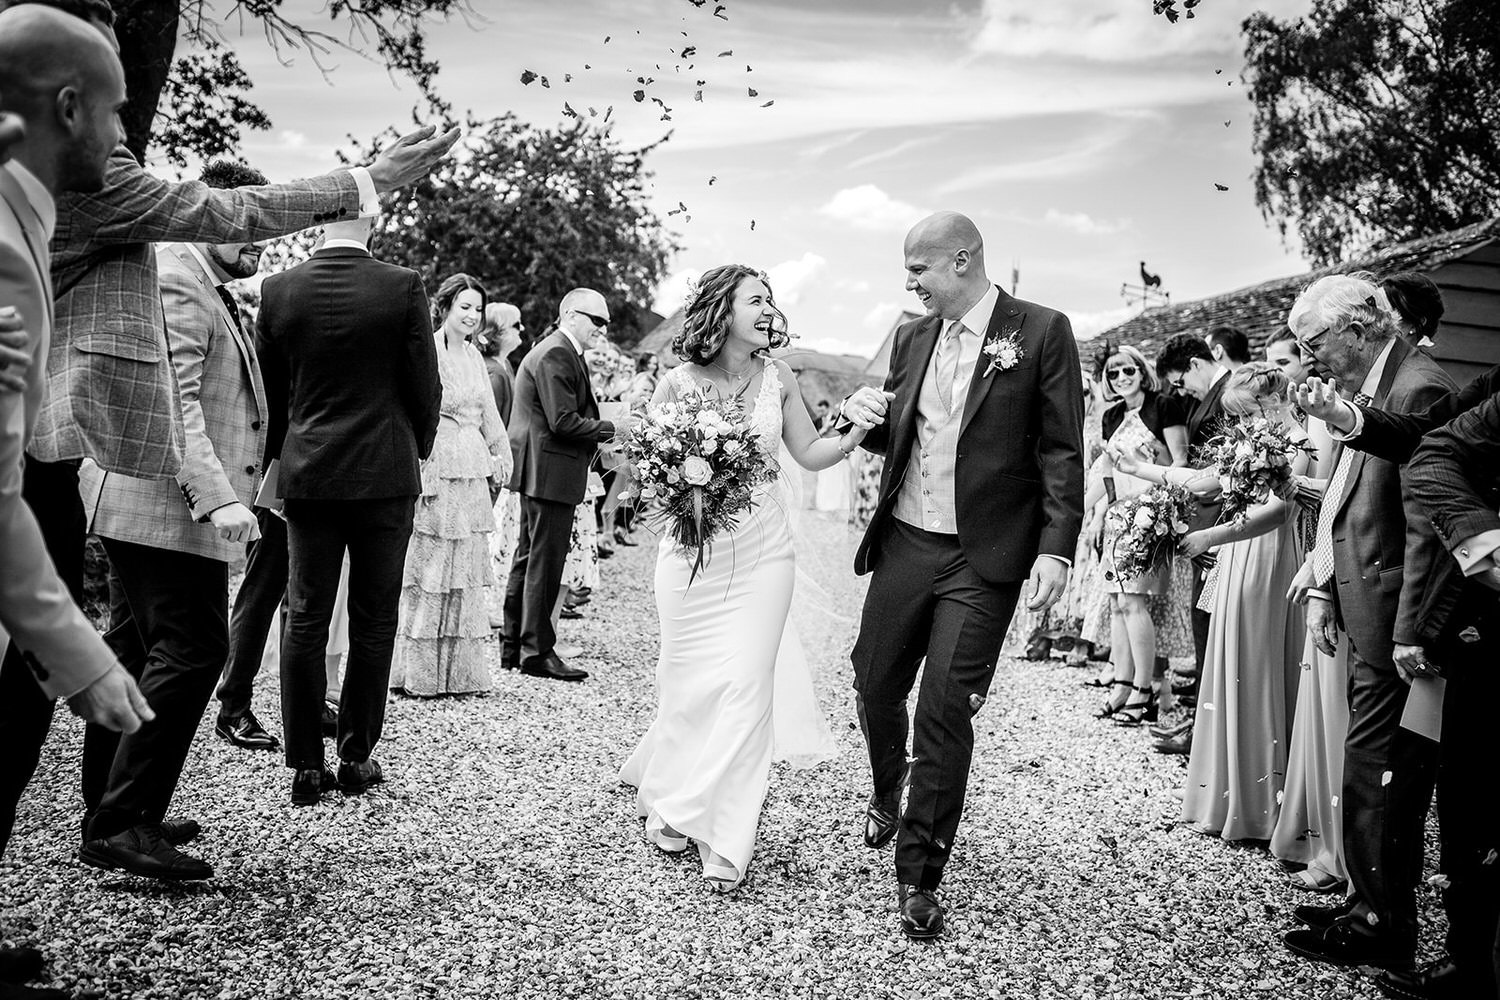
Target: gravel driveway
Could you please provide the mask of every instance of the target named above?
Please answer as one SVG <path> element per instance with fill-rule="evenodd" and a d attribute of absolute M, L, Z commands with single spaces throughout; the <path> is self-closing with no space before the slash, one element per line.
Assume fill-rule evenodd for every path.
<path fill-rule="evenodd" d="M 98 873 L 73 859 L 81 807 L 76 780 L 82 725 L 62 711 L 0 872 L 0 938 L 44 946 L 57 984 L 85 996 L 151 998 L 829 997 L 1164 998 L 1345 998 L 1377 995 L 1360 975 L 1295 959 L 1278 943 L 1296 894 L 1264 851 L 1223 844 L 1175 826 L 1182 761 L 1150 754 L 1145 735 L 1092 719 L 1096 694 L 1078 685 L 1086 672 L 1052 663 L 1004 662 L 981 715 L 968 807 L 944 889 L 950 928 L 940 944 L 910 945 L 898 934 L 889 853 L 868 852 L 860 838 L 867 769 L 854 719 L 848 659 L 864 585 L 851 574 L 853 537 L 829 515 L 805 514 L 796 617 L 844 755 L 814 772 L 775 772 L 749 881 L 728 898 L 707 891 L 693 859 L 666 857 L 647 843 L 615 771 L 651 718 L 656 622 L 651 593 L 652 545 L 618 550 L 583 621 L 564 623 L 564 641 L 582 645 L 590 680 L 575 686 L 498 672 L 491 696 L 434 702 L 393 699 L 378 752 L 389 781 L 370 795 L 294 810 L 279 755 L 235 751 L 216 739 L 206 715 L 173 812 L 201 820 L 206 836 L 192 848 L 218 868 L 215 880 L 182 888 Z M 273 731 L 280 731 L 276 678 L 263 672 L 255 709 Z M 1440 940 L 1432 892 L 1423 890 L 1428 950 Z"/>

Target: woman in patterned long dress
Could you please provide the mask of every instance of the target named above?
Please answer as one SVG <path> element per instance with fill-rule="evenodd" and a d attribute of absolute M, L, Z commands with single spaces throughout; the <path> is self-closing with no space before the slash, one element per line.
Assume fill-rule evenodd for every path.
<path fill-rule="evenodd" d="M 442 388 L 441 419 L 432 452 L 421 466 L 422 493 L 418 501 L 405 568 L 398 629 L 390 687 L 420 697 L 485 692 L 491 687 L 486 652 L 491 631 L 484 593 L 491 580 L 489 538 L 494 525 L 490 496 L 491 483 L 507 481 L 510 469 L 510 450 L 482 356 L 466 338 L 477 332 L 485 306 L 485 292 L 476 280 L 460 273 L 445 280 L 432 303 L 440 325 L 435 335 Z"/>
<path fill-rule="evenodd" d="M 658 709 L 655 719 L 619 775 L 623 783 L 637 787 L 637 807 L 649 839 L 666 852 L 680 852 L 696 841 L 705 878 L 714 891 L 729 891 L 740 884 L 750 862 L 773 757 L 808 766 L 833 755 L 835 747 L 818 708 L 809 671 L 793 628 L 787 626 L 795 575 L 787 472 L 757 490 L 756 503 L 714 541 L 713 556 L 693 580 L 692 557 L 667 536 L 660 544 L 654 582 L 662 639 L 656 673 Z M 653 401 L 659 404 L 695 390 L 745 402 L 760 446 L 774 462 L 782 442 L 795 461 L 813 472 L 839 463 L 865 434 L 858 427 L 837 438 L 818 438 L 790 367 L 764 354 L 786 342 L 784 323 L 761 273 L 732 264 L 705 272 L 673 348 L 686 361 L 661 381 Z"/>
<path fill-rule="evenodd" d="M 1156 625 L 1151 616 L 1149 597 L 1166 594 L 1171 578 L 1167 569 L 1133 578 L 1122 578 L 1115 574 L 1113 557 L 1115 526 L 1106 516 L 1106 502 L 1119 503 L 1146 491 L 1150 485 L 1118 468 L 1108 475 L 1117 495 L 1110 499 L 1103 484 L 1086 494 L 1086 504 L 1096 507 L 1088 537 L 1102 536 L 1102 562 L 1106 588 L 1112 600 L 1111 655 L 1115 670 L 1110 692 L 1097 714 L 1130 726 L 1155 717 L 1154 684 L 1157 649 Z M 1176 467 L 1187 463 L 1187 424 L 1177 401 L 1161 393 L 1161 379 L 1136 348 L 1124 344 L 1105 362 L 1104 397 L 1114 403 L 1102 416 L 1101 433 L 1113 452 L 1129 437 L 1133 458 L 1135 448 L 1149 445 L 1158 462 Z"/>

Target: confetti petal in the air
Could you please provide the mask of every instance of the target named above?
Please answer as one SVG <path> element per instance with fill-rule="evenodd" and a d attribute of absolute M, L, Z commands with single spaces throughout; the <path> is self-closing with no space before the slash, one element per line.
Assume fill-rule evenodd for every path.
<path fill-rule="evenodd" d="M 1227 128 L 1231 126 L 1231 121 L 1227 120 L 1223 122 L 1223 126 Z"/>
<path fill-rule="evenodd" d="M 759 105 L 763 108 L 768 108 L 774 105 L 774 100 L 771 100 Z"/>
<path fill-rule="evenodd" d="M 611 39 L 612 36 L 605 36 L 605 37 L 603 41 L 604 44 L 608 44 Z"/>
<path fill-rule="evenodd" d="M 748 88 L 748 95 L 750 98 L 754 98 L 758 96 L 758 91 L 753 88 Z"/>
<path fill-rule="evenodd" d="M 572 73 L 565 73 L 564 83 L 572 83 Z"/>
<path fill-rule="evenodd" d="M 607 122 L 612 115 L 613 107 L 612 105 L 607 107 L 606 111 L 602 119 Z"/>
<path fill-rule="evenodd" d="M 726 14 L 724 13 L 727 8 L 723 5 L 717 5 L 712 15 L 727 21 L 728 19 Z"/>
<path fill-rule="evenodd" d="M 550 89 L 550 83 L 547 77 L 543 76 L 539 78 L 540 85 L 544 88 Z"/>
<path fill-rule="evenodd" d="M 752 219 L 750 222 L 750 231 L 754 231 L 756 227 L 756 220 Z"/>
<path fill-rule="evenodd" d="M 538 78 L 535 72 L 528 70 L 523 70 L 520 77 L 520 80 L 523 85 L 529 85 Z"/>
<path fill-rule="evenodd" d="M 645 94 L 644 90 L 639 90 L 639 89 L 633 92 L 633 99 L 639 104 L 645 100 Z"/>
<path fill-rule="evenodd" d="M 579 118 L 578 113 L 572 108 L 568 102 L 564 102 L 563 111 L 566 116 L 575 119 Z"/>
<path fill-rule="evenodd" d="M 726 50 L 719 53 L 718 56 L 720 58 L 733 56 L 733 50 Z"/>
<path fill-rule="evenodd" d="M 597 117 L 598 113 L 594 107 L 588 106 L 588 111 L 591 117 Z"/>
<path fill-rule="evenodd" d="M 682 59 L 686 59 L 690 58 L 695 54 L 697 50 L 696 46 L 690 45 L 689 46 L 685 46 L 680 54 Z"/>
<path fill-rule="evenodd" d="M 1226 186 L 1215 182 L 1214 186 L 1217 191 L 1224 192 L 1230 189 Z"/>
<path fill-rule="evenodd" d="M 753 70 L 751 66 L 747 64 L 746 71 L 747 72 L 752 72 Z"/>
<path fill-rule="evenodd" d="M 708 179 L 708 185 L 711 186 L 716 182 L 718 176 L 714 175 Z"/>
<path fill-rule="evenodd" d="M 1221 75 L 1223 71 L 1221 68 L 1215 70 L 1215 74 L 1217 75 Z"/>
<path fill-rule="evenodd" d="M 699 89 L 695 91 L 694 100 L 697 102 L 703 102 L 703 91 Z"/>

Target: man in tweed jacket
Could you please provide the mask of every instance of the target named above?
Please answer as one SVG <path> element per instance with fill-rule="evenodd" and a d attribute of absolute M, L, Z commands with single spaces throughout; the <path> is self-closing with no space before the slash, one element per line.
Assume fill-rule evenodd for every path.
<path fill-rule="evenodd" d="M 138 478 L 105 471 L 90 460 L 82 465 L 81 486 L 94 532 L 102 538 L 120 587 L 111 611 L 110 645 L 139 681 L 157 713 L 157 723 L 123 739 L 98 726 L 87 729 L 83 762 L 83 792 L 87 811 L 82 859 L 101 868 L 123 868 L 141 875 L 177 879 L 209 877 L 213 870 L 162 840 L 159 828 L 228 648 L 228 562 L 243 556 L 246 542 L 258 535 L 252 504 L 269 416 L 255 346 L 223 288 L 227 281 L 252 276 L 258 268 L 261 245 L 241 242 L 226 245 L 165 244 L 156 251 L 170 356 L 175 369 L 185 435 L 184 460 L 175 479 Z M 256 171 L 213 163 L 204 178 L 219 188 L 264 181 Z"/>

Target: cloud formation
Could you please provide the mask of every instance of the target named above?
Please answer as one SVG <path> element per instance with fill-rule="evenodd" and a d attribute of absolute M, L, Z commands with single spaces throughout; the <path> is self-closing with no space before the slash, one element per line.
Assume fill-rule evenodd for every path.
<path fill-rule="evenodd" d="M 812 252 L 804 252 L 801 257 L 782 262 L 770 268 L 766 272 L 778 305 L 784 307 L 794 305 L 800 300 L 802 292 L 824 271 L 828 262 L 824 257 Z"/>
<path fill-rule="evenodd" d="M 876 185 L 866 184 L 840 190 L 818 210 L 821 215 L 847 224 L 855 228 L 869 231 L 905 233 L 914 223 L 929 213 L 924 209 L 894 198 Z"/>
<path fill-rule="evenodd" d="M 1086 213 L 1080 212 L 1066 212 L 1050 207 L 1045 214 L 1044 221 L 1048 225 L 1071 231 L 1085 236 L 1114 235 L 1129 227 L 1129 220 L 1124 219 L 1115 221 L 1096 219 Z"/>

